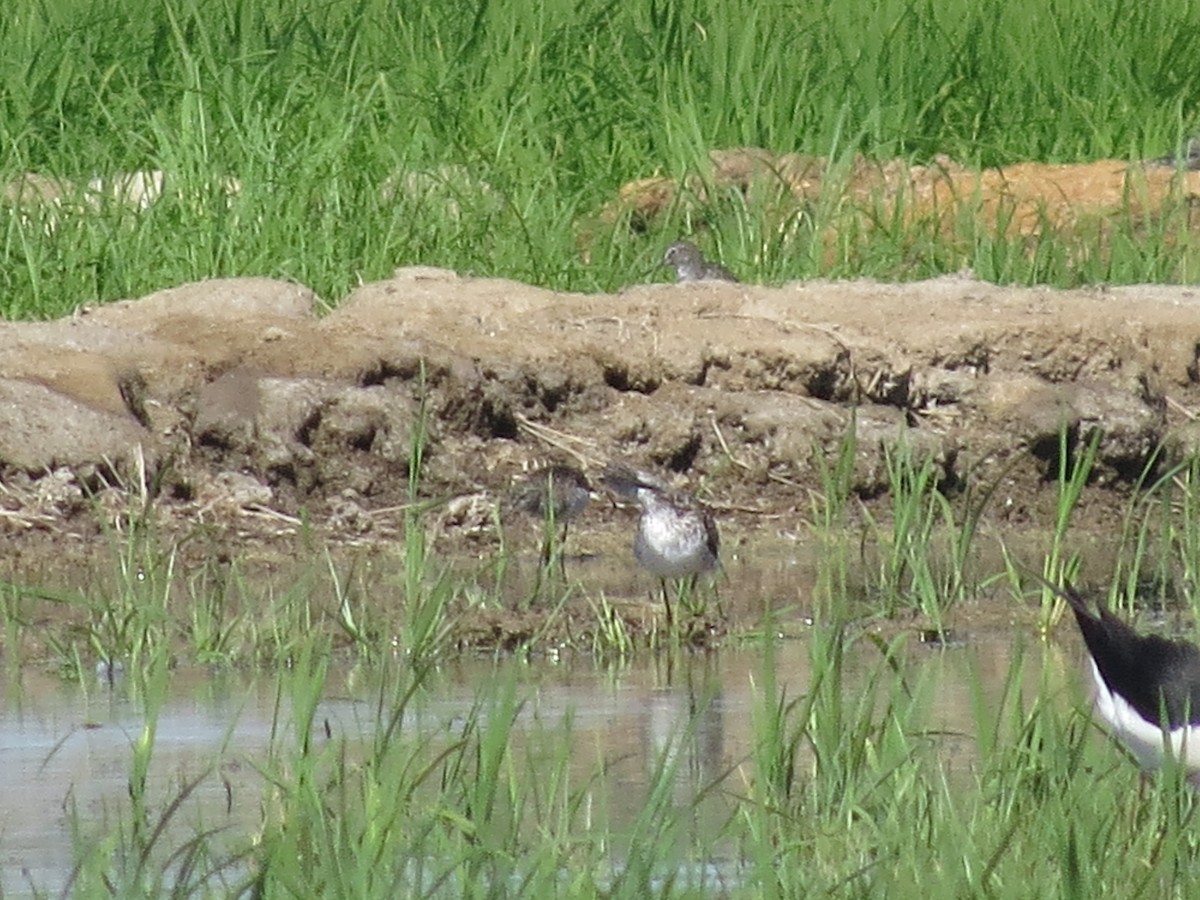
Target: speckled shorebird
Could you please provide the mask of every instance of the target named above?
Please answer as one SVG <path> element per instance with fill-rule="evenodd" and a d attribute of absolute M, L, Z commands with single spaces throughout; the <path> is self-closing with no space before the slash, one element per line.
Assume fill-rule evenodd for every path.
<path fill-rule="evenodd" d="M 718 264 L 707 261 L 699 248 L 692 242 L 685 240 L 678 240 L 667 247 L 662 262 L 662 266 L 675 268 L 678 282 L 715 281 L 735 282 L 739 281 L 730 271 Z"/>
<path fill-rule="evenodd" d="M 668 625 L 674 621 L 667 581 L 688 579 L 693 590 L 698 575 L 719 567 L 719 533 L 715 522 L 709 513 L 691 497 L 671 488 L 652 475 L 620 465 L 609 465 L 603 475 L 603 481 L 616 495 L 636 501 L 641 509 L 633 546 L 634 554 L 639 563 L 661 580 Z"/>
<path fill-rule="evenodd" d="M 1200 648 L 1190 642 L 1140 634 L 1100 603 L 1095 608 L 1070 586 L 1061 588 L 1042 580 L 1047 587 L 1064 598 L 1070 606 L 1086 646 L 1096 690 L 1095 708 L 1114 736 L 1129 749 L 1145 773 L 1160 769 L 1169 755 L 1183 767 L 1190 785 L 1200 790 Z"/>
<path fill-rule="evenodd" d="M 510 508 L 537 517 L 549 525 L 542 547 L 542 563 L 548 564 L 553 554 L 557 529 L 558 546 L 565 542 L 569 523 L 583 512 L 590 500 L 591 486 L 582 471 L 570 466 L 555 464 L 533 471 L 514 487 L 509 498 Z"/>
<path fill-rule="evenodd" d="M 591 487 L 585 475 L 579 470 L 570 466 L 555 464 L 532 471 L 512 492 L 512 506 L 528 514 L 552 519 L 556 522 L 565 523 L 579 515 L 589 504 Z"/>

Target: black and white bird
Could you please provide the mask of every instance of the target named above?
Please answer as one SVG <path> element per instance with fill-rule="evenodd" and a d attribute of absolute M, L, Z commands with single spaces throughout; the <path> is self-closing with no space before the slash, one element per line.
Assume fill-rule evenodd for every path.
<path fill-rule="evenodd" d="M 609 465 L 601 479 L 617 495 L 637 502 L 641 510 L 633 546 L 634 554 L 639 563 L 661 580 L 668 624 L 674 621 L 667 586 L 669 580 L 688 579 L 693 589 L 698 575 L 715 569 L 719 566 L 719 533 L 712 515 L 693 498 L 673 489 L 652 475 L 620 465 Z"/>
<path fill-rule="evenodd" d="M 716 281 L 736 282 L 740 281 L 727 269 L 716 263 L 709 262 L 695 244 L 686 240 L 679 240 L 668 246 L 664 254 L 662 265 L 676 269 L 677 282 Z"/>
<path fill-rule="evenodd" d="M 1049 586 L 1069 603 L 1086 645 L 1096 689 L 1096 709 L 1114 735 L 1128 748 L 1146 773 L 1160 769 L 1169 755 L 1182 765 L 1192 786 L 1200 790 L 1200 648 L 1188 641 L 1140 634 L 1099 602 L 1094 613 L 1089 603 L 1073 588 Z"/>

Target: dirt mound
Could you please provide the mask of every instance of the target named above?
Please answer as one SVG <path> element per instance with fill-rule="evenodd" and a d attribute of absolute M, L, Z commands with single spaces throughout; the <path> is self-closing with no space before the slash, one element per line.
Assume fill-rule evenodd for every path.
<path fill-rule="evenodd" d="M 492 508 L 522 470 L 552 457 L 593 465 L 615 458 L 672 472 L 727 516 L 793 530 L 809 515 L 811 495 L 823 489 L 813 460 L 832 457 L 851 430 L 857 437 L 853 490 L 867 501 L 886 488 L 885 452 L 901 442 L 935 463 L 945 491 L 1004 478 L 997 513 L 1016 518 L 1041 517 L 1052 502 L 1061 427 L 1074 443 L 1101 432 L 1095 481 L 1116 501 L 1164 444 L 1157 466 L 1196 450 L 1197 428 L 1186 410 L 1200 405 L 1200 302 L 1191 288 L 1149 286 L 1073 291 L 1004 288 L 960 276 L 906 284 L 806 282 L 774 287 L 729 284 L 645 285 L 614 295 L 563 294 L 506 281 L 464 278 L 440 269 L 401 269 L 388 281 L 364 285 L 324 319 L 305 287 L 262 279 L 230 279 L 187 285 L 49 322 L 0 325 L 0 509 L 12 535 L 90 513 L 83 496 L 100 496 L 117 516 L 132 496 L 182 523 L 238 515 L 245 527 L 294 528 L 303 514 L 336 536 L 393 538 L 407 491 L 411 447 L 417 427 L 428 433 L 422 491 L 440 499 L 443 534 L 488 541 Z"/>
<path fill-rule="evenodd" d="M 1200 170 L 1178 167 L 1168 158 L 1132 163 L 1118 159 L 1079 164 L 1024 163 L 977 172 L 941 155 L 927 165 L 910 165 L 905 160 L 876 161 L 857 156 L 848 165 L 835 165 L 825 158 L 791 153 L 776 154 L 758 147 L 711 150 L 707 169 L 680 180 L 663 177 L 644 178 L 627 183 L 599 213 L 598 220 L 606 228 L 625 221 L 634 232 L 647 230 L 671 209 L 686 208 L 690 219 L 703 221 L 705 207 L 730 193 L 742 198 L 749 208 L 763 210 L 768 229 L 787 229 L 800 217 L 822 216 L 829 223 L 824 232 L 827 264 L 847 241 L 859 240 L 881 228 L 953 241 L 976 228 L 992 235 L 1030 239 L 1052 232 L 1060 239 L 1079 239 L 1078 254 L 1106 243 L 1116 227 L 1129 227 L 1135 233 L 1171 222 L 1194 234 L 1200 226 L 1193 205 L 1200 192 Z M 584 225 L 582 237 L 585 253 L 595 227 Z"/>

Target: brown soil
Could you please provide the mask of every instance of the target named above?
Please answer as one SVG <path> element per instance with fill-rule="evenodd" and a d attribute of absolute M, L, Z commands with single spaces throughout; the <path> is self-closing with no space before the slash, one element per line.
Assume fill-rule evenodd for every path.
<path fill-rule="evenodd" d="M 1180 170 L 1170 158 L 1134 163 L 1122 160 L 1102 160 L 1078 164 L 1022 163 L 1000 168 L 971 170 L 942 155 L 927 165 L 911 165 L 903 160 L 875 161 L 860 157 L 841 167 L 824 158 L 750 148 L 711 150 L 705 169 L 679 181 L 664 177 L 638 179 L 621 187 L 617 196 L 600 211 L 595 222 L 581 226 L 581 241 L 586 255 L 593 235 L 622 222 L 635 231 L 645 230 L 672 209 L 686 209 L 689 219 L 702 221 L 708 205 L 728 195 L 739 196 L 750 209 L 761 210 L 764 224 L 776 238 L 788 232 L 798 216 L 823 219 L 827 263 L 880 227 L 905 240 L 935 235 L 939 241 L 952 243 L 977 232 L 1024 240 L 1031 252 L 1038 237 L 1051 234 L 1076 257 L 1105 251 L 1115 230 L 1195 236 L 1198 225 L 1195 200 L 1200 194 L 1200 171 L 1190 168 Z"/>
<path fill-rule="evenodd" d="M 424 401 L 428 438 L 420 493 L 433 502 L 432 540 L 440 553 L 486 558 L 500 546 L 496 512 L 529 470 L 553 460 L 595 471 L 610 459 L 659 470 L 714 508 L 728 553 L 805 534 L 822 487 L 819 461 L 829 467 L 850 431 L 857 435 L 852 491 L 866 505 L 886 503 L 886 453 L 902 444 L 935 464 L 939 485 L 961 507 L 989 496 L 984 518 L 998 527 L 1047 529 L 1053 522 L 1061 428 L 1073 447 L 1099 434 L 1097 465 L 1077 523 L 1110 523 L 1153 457 L 1159 470 L 1197 450 L 1200 432 L 1191 410 L 1200 407 L 1200 299 L 1190 287 L 1148 286 L 1066 291 L 1000 287 L 959 276 L 907 284 L 805 282 L 773 287 L 733 284 L 639 285 L 616 295 L 563 294 L 506 281 L 464 278 L 440 269 L 402 269 L 391 280 L 362 286 L 326 317 L 315 315 L 315 296 L 301 286 L 262 279 L 213 280 L 93 309 L 56 322 L 0 325 L 0 512 L 11 576 L 48 580 L 106 545 L 97 539 L 107 524 L 125 528 L 150 505 L 167 535 L 205 535 L 180 552 L 181 565 L 218 555 L 294 560 L 312 540 L 390 546 L 401 534 L 411 448 Z M 599 502 L 573 524 L 570 547 L 628 562 L 633 513 Z M 527 612 L 486 610 L 461 625 L 460 644 L 511 646 L 544 626 Z M 615 609 L 634 633 L 651 631 L 660 612 L 641 599 Z M 565 639 L 596 623 L 586 599 L 575 620 L 562 619 Z M 713 622 L 691 623 L 691 639 L 704 643 Z M 535 551 L 538 529 L 530 525 L 526 550 Z"/>
<path fill-rule="evenodd" d="M 1190 287 L 1146 286 L 1068 291 L 1004 288 L 959 276 L 908 284 L 804 282 L 775 287 L 727 284 L 641 285 L 614 296 L 561 294 L 507 281 L 462 278 L 442 270 L 403 269 L 390 281 L 364 285 L 328 316 L 317 318 L 312 294 L 300 286 L 261 279 L 214 280 L 89 310 L 53 323 L 8 323 L 0 329 L 2 516 L 10 543 L 37 532 L 87 534 L 95 499 L 115 519 L 150 501 L 167 521 L 230 523 L 262 538 L 295 531 L 302 515 L 335 538 L 394 539 L 407 493 L 410 447 L 424 396 L 429 434 L 422 493 L 445 501 L 436 512 L 440 538 L 480 548 L 492 542 L 492 509 L 524 471 L 552 459 L 594 468 L 613 458 L 663 470 L 707 501 L 736 529 L 802 530 L 821 482 L 814 457 L 831 460 L 852 426 L 858 436 L 853 491 L 869 503 L 887 487 L 883 453 L 902 441 L 937 463 L 940 484 L 951 495 L 999 483 L 990 516 L 1013 524 L 1050 522 L 1061 426 L 1075 443 L 1101 431 L 1091 503 L 1114 509 L 1161 445 L 1160 467 L 1195 451 L 1199 433 L 1190 410 L 1200 405 L 1200 303 Z"/>
<path fill-rule="evenodd" d="M 96 308 L 53 322 L 0 324 L 0 516 L 11 574 L 54 571 L 89 553 L 104 526 L 126 526 L 150 507 L 168 535 L 205 534 L 184 553 L 288 558 L 309 539 L 388 546 L 401 532 L 415 431 L 423 420 L 427 434 L 420 495 L 432 502 L 433 541 L 448 554 L 486 557 L 498 547 L 502 501 L 530 469 L 555 461 L 593 472 L 612 459 L 660 471 L 713 507 L 729 551 L 804 534 L 824 486 L 821 477 L 850 433 L 856 436 L 851 492 L 866 505 L 886 503 L 886 454 L 902 444 L 935 465 L 939 487 L 961 506 L 988 498 L 984 518 L 1002 528 L 1052 525 L 1062 429 L 1073 449 L 1098 434 L 1098 461 L 1077 522 L 1109 523 L 1149 465 L 1161 471 L 1200 448 L 1200 301 L 1192 287 L 1142 286 L 1065 291 L 999 287 L 961 275 L 908 284 L 808 281 L 774 287 L 736 284 L 638 285 L 615 295 L 562 294 L 508 281 L 464 278 L 444 270 L 408 268 L 386 281 L 364 285 L 323 318 L 311 290 L 260 278 L 212 280 Z M 634 182 L 599 217 L 600 227 L 645 225 L 673 204 L 701 202 L 713 188 L 731 189 L 786 218 L 795 205 L 828 201 L 831 182 L 860 209 L 902 198 L 905 215 L 946 224 L 966 210 L 983 226 L 1035 239 L 1042 226 L 1091 230 L 1118 215 L 1155 218 L 1200 190 L 1200 173 L 1111 161 L 1071 167 L 1031 164 L 973 174 L 946 159 L 927 167 L 867 164 L 832 175 L 824 160 L 750 150 L 713 151 L 711 172 L 681 185 L 663 178 Z M 572 528 L 573 549 L 629 557 L 630 512 L 595 503 Z M 506 644 L 540 623 L 516 612 L 481 614 L 463 641 Z M 654 628 L 642 604 L 619 613 L 635 628 Z"/>

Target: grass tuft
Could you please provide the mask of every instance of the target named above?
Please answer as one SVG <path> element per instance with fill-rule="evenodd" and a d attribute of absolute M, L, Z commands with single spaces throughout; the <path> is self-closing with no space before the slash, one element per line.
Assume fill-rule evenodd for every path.
<path fill-rule="evenodd" d="M 1200 55 L 1189 6 L 1155 0 L 1118 15 L 1101 4 L 878 0 L 851 8 L 828 0 L 798 10 L 696 0 L 669 6 L 520 1 L 505 8 L 405 10 L 363 0 L 254 7 L 239 0 L 206 3 L 76 0 L 51 10 L 38 0 L 14 0 L 0 28 L 0 76 L 11 88 L 0 102 L 0 173 L 7 182 L 35 172 L 63 196 L 49 204 L 27 198 L 0 202 L 0 293 L 4 316 L 41 317 L 206 277 L 254 274 L 294 279 L 335 303 L 361 281 L 387 277 L 397 264 L 431 264 L 567 289 L 611 290 L 646 278 L 655 257 L 678 232 L 705 229 L 748 279 L 772 281 L 817 275 L 917 277 L 969 267 L 998 282 L 1073 284 L 1098 281 L 1194 280 L 1196 262 L 1182 209 L 1149 223 L 1116 222 L 1104 249 L 1048 233 L 1031 255 L 1023 241 L 967 229 L 953 244 L 936 235 L 902 234 L 883 222 L 860 242 L 837 203 L 782 212 L 778 197 L 716 195 L 640 233 L 587 226 L 622 183 L 661 172 L 676 177 L 704 170 L 709 149 L 751 146 L 829 157 L 836 171 L 858 152 L 871 159 L 926 162 L 943 153 L 969 165 L 1155 158 L 1176 149 L 1194 127 L 1200 84 L 1188 62 Z M 122 187 L 133 172 L 165 172 L 158 201 L 144 205 Z M 586 263 L 578 251 L 581 232 L 592 235 Z M 821 240 L 834 232 L 843 236 L 832 255 Z"/>

